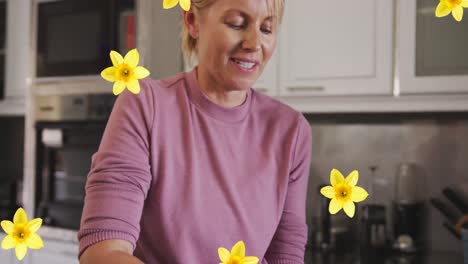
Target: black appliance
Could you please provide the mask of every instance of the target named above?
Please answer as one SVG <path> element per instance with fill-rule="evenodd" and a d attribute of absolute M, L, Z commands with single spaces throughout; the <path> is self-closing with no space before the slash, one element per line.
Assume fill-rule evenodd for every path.
<path fill-rule="evenodd" d="M 62 76 L 91 75 L 98 75 L 105 67 L 110 66 L 109 51 L 114 50 L 124 53 L 135 46 L 135 21 L 134 16 L 135 0 L 53 0 L 53 1 L 38 2 L 37 66 L 37 77 Z"/>
<path fill-rule="evenodd" d="M 425 250 L 427 239 L 425 230 L 427 227 L 426 189 L 425 170 L 417 164 L 409 162 L 399 164 L 397 171 L 395 190 L 395 198 L 392 204 L 392 213 L 394 240 L 393 247 L 396 251 L 407 253 L 416 253 Z"/>
<path fill-rule="evenodd" d="M 36 123 L 36 140 L 37 144 L 36 159 L 36 209 L 37 215 L 43 219 L 45 225 L 75 230 L 79 229 L 80 220 L 84 201 L 86 179 L 90 169 L 92 156 L 98 149 L 115 96 L 111 94 L 107 95 L 87 95 L 74 104 L 67 107 L 61 107 L 64 103 L 59 102 L 75 102 L 76 95 L 63 96 L 58 99 L 53 97 L 53 102 L 57 102 L 48 107 L 44 107 L 46 100 L 42 99 L 41 107 L 37 111 L 37 116 L 45 118 Z M 100 104 L 92 102 L 101 97 Z M 107 102 L 107 106 L 101 103 Z M 43 114 L 44 110 L 48 114 Z M 70 120 L 71 116 L 75 119 Z M 97 112 L 101 113 L 96 116 Z"/>
<path fill-rule="evenodd" d="M 36 124 L 37 136 L 37 158 L 36 205 L 38 217 L 43 218 L 44 224 L 52 226 L 73 229 L 78 229 L 82 211 L 85 192 L 85 187 L 86 177 L 90 168 L 92 155 L 97 151 L 103 131 L 105 127 L 105 122 L 95 121 L 61 121 L 59 122 L 39 122 Z M 49 139 L 55 137 L 61 137 L 61 139 Z"/>

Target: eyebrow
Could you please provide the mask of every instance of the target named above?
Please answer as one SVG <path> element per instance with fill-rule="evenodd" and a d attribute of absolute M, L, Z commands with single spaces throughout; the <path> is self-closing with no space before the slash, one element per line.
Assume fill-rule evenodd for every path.
<path fill-rule="evenodd" d="M 232 12 L 236 12 L 241 14 L 242 16 L 250 18 L 252 17 L 246 12 L 242 10 L 238 9 L 230 9 L 226 11 L 225 10 L 224 15 L 226 15 Z M 272 15 L 270 15 L 266 17 L 265 16 L 264 20 L 273 20 L 274 16 Z"/>

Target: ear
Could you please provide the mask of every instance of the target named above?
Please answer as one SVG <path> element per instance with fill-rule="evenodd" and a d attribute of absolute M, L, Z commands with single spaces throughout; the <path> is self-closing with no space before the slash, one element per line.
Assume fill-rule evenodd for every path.
<path fill-rule="evenodd" d="M 193 12 L 193 8 L 192 8 L 188 11 L 183 11 L 184 22 L 188 31 L 192 38 L 197 39 L 198 37 L 199 32 L 198 29 L 199 27 L 198 22 L 198 18 L 194 11 Z"/>

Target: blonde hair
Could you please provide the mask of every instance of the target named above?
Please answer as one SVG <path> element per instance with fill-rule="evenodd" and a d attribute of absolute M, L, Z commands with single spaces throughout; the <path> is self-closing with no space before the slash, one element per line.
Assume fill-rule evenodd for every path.
<path fill-rule="evenodd" d="M 192 64 L 196 58 L 197 53 L 196 52 L 197 40 L 191 36 L 184 22 L 182 20 L 181 39 L 181 46 L 185 63 L 188 65 L 192 65 Z M 280 24 L 283 16 L 284 10 L 284 0 L 273 0 L 273 5 L 271 9 L 277 18 L 278 25 Z M 212 4 L 215 0 L 191 0 L 191 9 L 195 9 L 199 10 L 208 6 Z"/>

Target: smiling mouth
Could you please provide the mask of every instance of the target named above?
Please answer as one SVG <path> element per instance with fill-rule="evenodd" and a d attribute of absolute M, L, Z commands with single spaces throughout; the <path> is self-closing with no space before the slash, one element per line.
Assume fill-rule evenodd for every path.
<path fill-rule="evenodd" d="M 243 68 L 247 69 L 251 69 L 258 63 L 252 62 L 248 62 L 240 60 L 233 58 L 231 60 Z"/>

